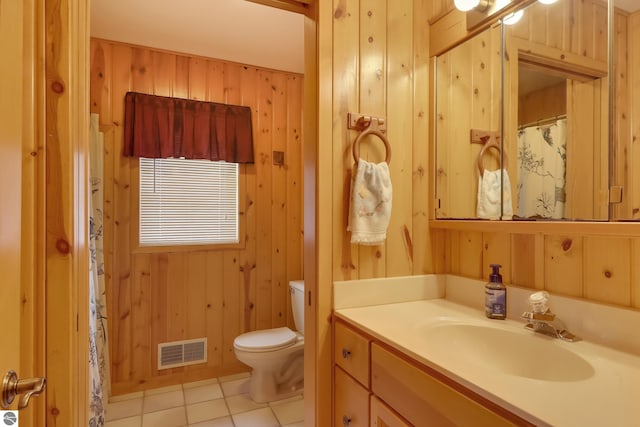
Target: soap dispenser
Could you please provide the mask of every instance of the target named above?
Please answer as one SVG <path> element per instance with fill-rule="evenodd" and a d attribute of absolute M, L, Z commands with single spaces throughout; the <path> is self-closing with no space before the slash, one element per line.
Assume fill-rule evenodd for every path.
<path fill-rule="evenodd" d="M 502 276 L 500 273 L 501 264 L 491 264 L 492 272 L 489 281 L 485 287 L 485 313 L 488 318 L 497 319 L 506 319 L 506 288 L 502 282 Z"/>

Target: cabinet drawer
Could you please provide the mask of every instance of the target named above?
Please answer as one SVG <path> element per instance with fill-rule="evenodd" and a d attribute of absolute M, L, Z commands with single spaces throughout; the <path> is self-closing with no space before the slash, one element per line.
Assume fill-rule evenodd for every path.
<path fill-rule="evenodd" d="M 334 427 L 365 427 L 369 426 L 369 391 L 348 375 L 343 370 L 338 367 L 334 367 L 335 394 L 334 415 Z"/>
<path fill-rule="evenodd" d="M 404 419 L 397 414 L 374 395 L 371 395 L 371 422 L 370 427 L 412 427 Z"/>
<path fill-rule="evenodd" d="M 369 362 L 370 358 L 369 341 L 358 333 L 341 323 L 335 322 L 335 338 L 334 359 L 337 364 L 367 388 L 369 388 Z"/>
<path fill-rule="evenodd" d="M 467 425 L 492 427 L 516 425 L 508 420 L 433 377 L 421 369 L 405 361 L 399 357 L 374 343 L 371 349 L 372 357 L 371 361 L 372 389 L 373 393 L 389 405 L 412 424 L 422 426 L 460 426 Z"/>

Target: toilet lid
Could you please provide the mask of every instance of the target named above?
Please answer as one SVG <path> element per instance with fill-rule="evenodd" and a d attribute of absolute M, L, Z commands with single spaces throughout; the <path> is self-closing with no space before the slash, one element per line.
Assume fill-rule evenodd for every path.
<path fill-rule="evenodd" d="M 239 349 L 247 351 L 270 351 L 289 346 L 296 341 L 297 336 L 292 330 L 286 327 L 255 331 L 246 333 L 239 336 L 234 340 L 234 346 Z"/>

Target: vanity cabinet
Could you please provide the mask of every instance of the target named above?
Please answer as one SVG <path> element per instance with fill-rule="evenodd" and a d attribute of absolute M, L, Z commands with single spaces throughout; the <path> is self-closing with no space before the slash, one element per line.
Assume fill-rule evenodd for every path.
<path fill-rule="evenodd" d="M 334 328 L 334 427 L 364 427 L 369 425 L 370 371 L 369 363 L 370 359 L 370 343 L 368 339 L 343 323 L 335 323 Z"/>
<path fill-rule="evenodd" d="M 411 425 L 406 422 L 403 418 L 398 415 L 381 400 L 374 395 L 371 395 L 371 427 L 410 427 Z"/>
<path fill-rule="evenodd" d="M 466 425 L 494 427 L 521 425 L 527 426 L 531 424 L 428 367 L 362 331 L 339 317 L 334 317 L 334 427 L 371 426 L 376 427 L 433 426 L 445 427 Z"/>
<path fill-rule="evenodd" d="M 369 389 L 369 380 L 370 370 L 369 366 L 370 354 L 370 347 L 369 340 L 354 330 L 342 323 L 336 323 L 334 330 L 334 357 L 335 363 L 365 387 Z"/>
<path fill-rule="evenodd" d="M 340 367 L 335 367 L 334 374 L 335 410 L 334 425 L 337 427 L 365 427 L 369 425 L 369 406 L 370 392 L 346 373 Z"/>
<path fill-rule="evenodd" d="M 492 427 L 513 426 L 514 424 L 453 388 L 437 379 L 424 369 L 375 343 L 371 347 L 371 366 L 372 392 L 378 397 L 393 408 L 413 425 L 428 426 L 460 426 L 467 425 Z"/>

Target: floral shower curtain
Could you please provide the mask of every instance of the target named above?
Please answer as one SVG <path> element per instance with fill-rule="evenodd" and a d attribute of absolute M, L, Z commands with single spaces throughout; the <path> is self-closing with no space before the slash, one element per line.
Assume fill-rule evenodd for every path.
<path fill-rule="evenodd" d="M 517 215 L 521 217 L 534 217 L 559 219 L 564 217 L 565 204 L 566 152 L 566 119 L 560 119 L 551 124 L 531 126 L 520 129 L 518 133 L 518 148 L 519 176 L 517 192 L 518 202 L 518 210 Z"/>
<path fill-rule="evenodd" d="M 106 300 L 104 278 L 103 227 L 103 135 L 99 130 L 99 120 L 97 114 L 91 114 L 90 127 L 90 184 L 91 188 L 90 207 L 90 248 L 89 313 L 90 351 L 89 355 L 90 371 L 89 379 L 90 383 L 90 393 L 89 412 L 90 416 L 89 427 L 104 426 L 104 405 L 110 394 L 109 368 L 107 336 Z"/>

